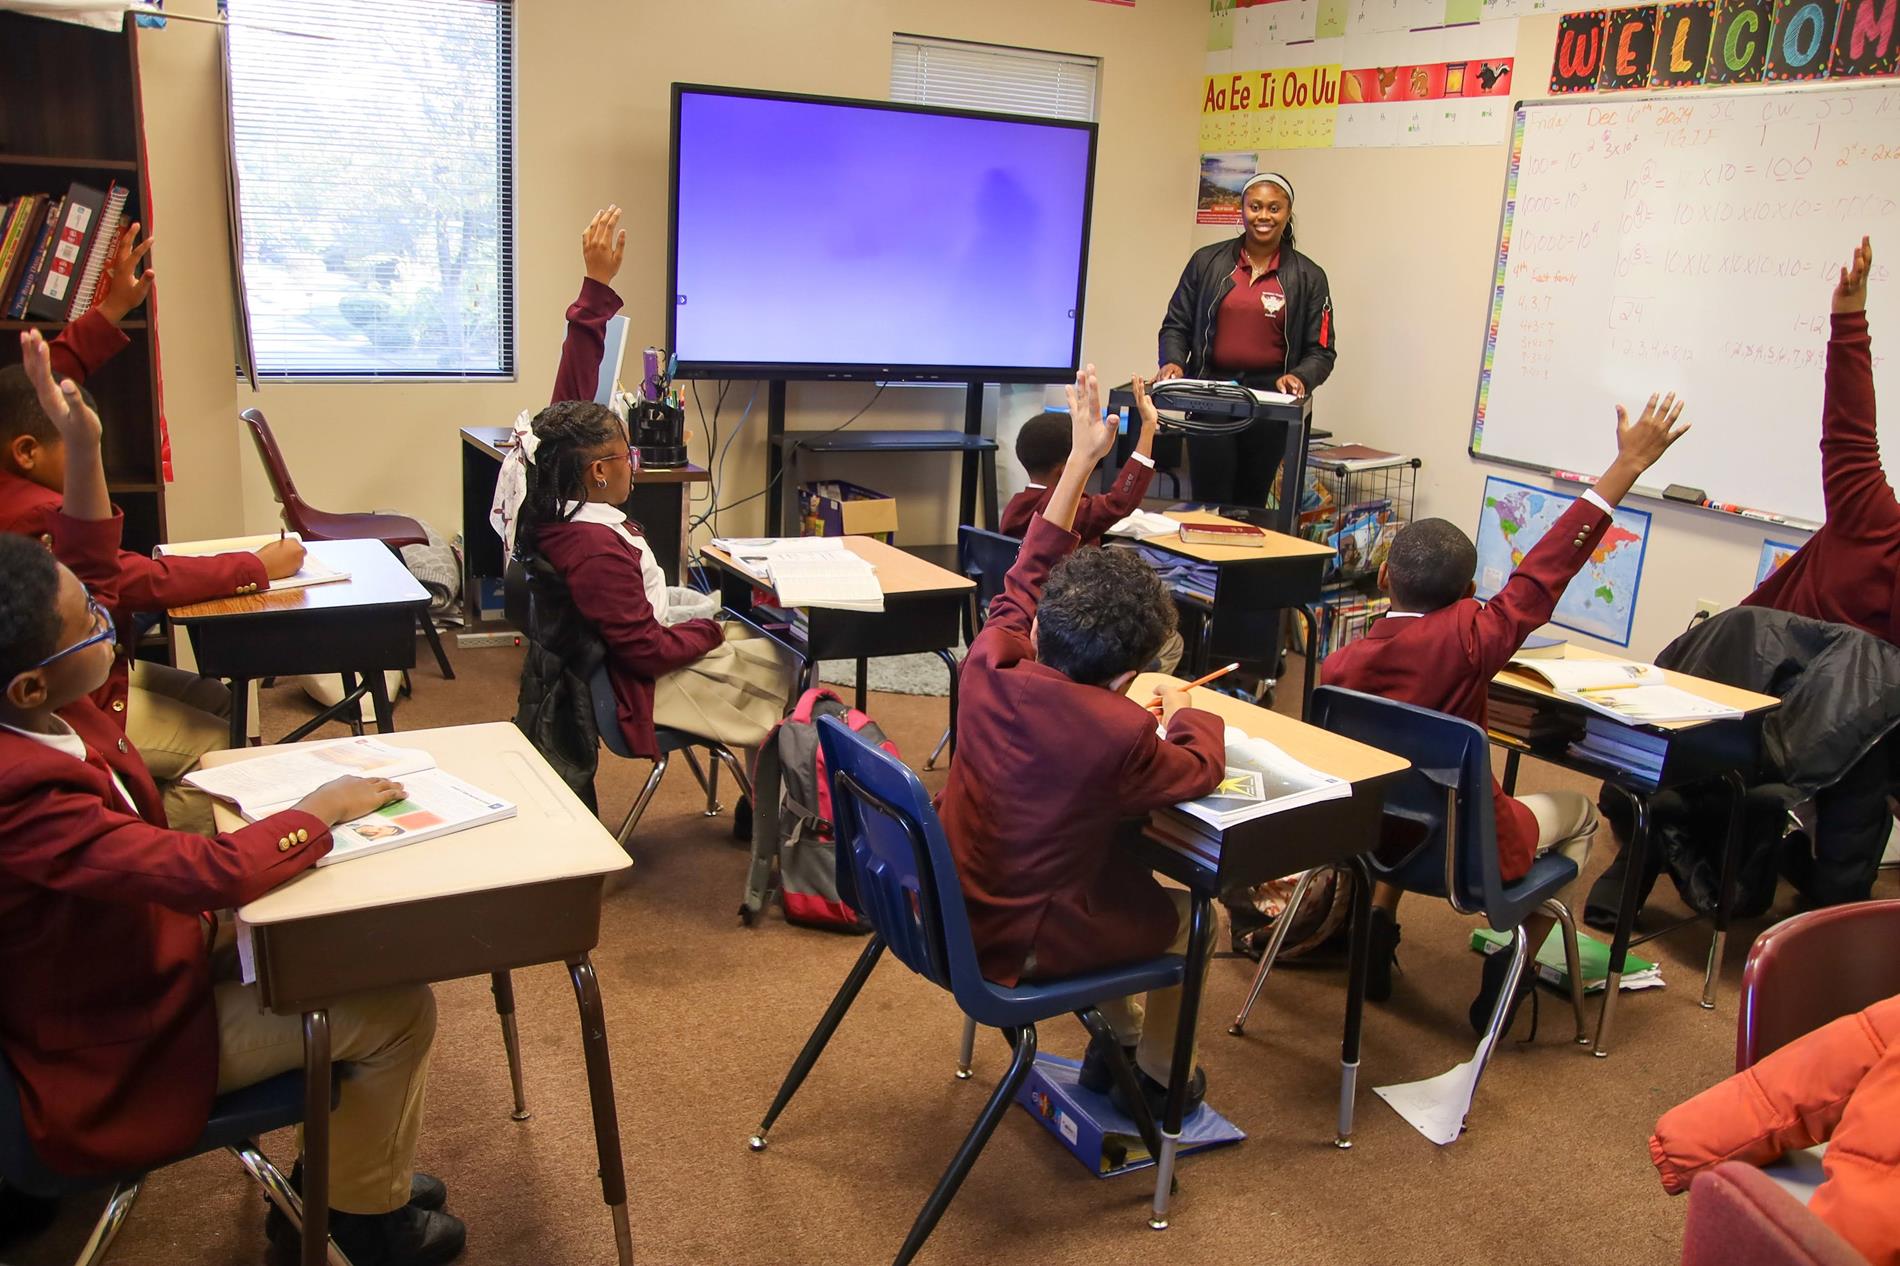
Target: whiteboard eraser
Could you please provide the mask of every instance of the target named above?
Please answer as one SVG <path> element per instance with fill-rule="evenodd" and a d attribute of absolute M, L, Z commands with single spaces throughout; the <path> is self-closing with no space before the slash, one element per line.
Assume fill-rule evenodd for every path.
<path fill-rule="evenodd" d="M 1663 497 L 1669 500 L 1700 505 L 1706 503 L 1707 497 L 1702 489 L 1672 483 L 1663 490 Z"/>

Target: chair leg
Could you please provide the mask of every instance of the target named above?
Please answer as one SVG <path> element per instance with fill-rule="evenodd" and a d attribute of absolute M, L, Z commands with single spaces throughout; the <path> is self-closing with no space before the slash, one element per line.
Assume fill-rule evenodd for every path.
<path fill-rule="evenodd" d="M 732 774 L 741 794 L 749 801 L 753 799 L 752 788 L 749 777 L 743 764 L 731 749 L 722 744 L 709 749 L 714 760 L 726 766 Z"/>
<path fill-rule="evenodd" d="M 1514 932 L 1510 965 L 1504 985 L 1492 1012 L 1481 1047 L 1483 1055 L 1473 1078 L 1473 1096 L 1498 1042 L 1502 1040 L 1505 1019 L 1531 957 L 1529 935 L 1521 924 Z"/>
<path fill-rule="evenodd" d="M 254 1140 L 246 1139 L 227 1148 L 263 1190 L 267 1199 L 290 1223 L 300 1234 L 303 1222 L 303 1207 L 301 1198 L 288 1182 L 283 1174 L 258 1148 Z M 349 1261 L 331 1238 L 327 1248 L 329 1266 L 350 1266 Z"/>
<path fill-rule="evenodd" d="M 1230 1034 L 1238 1036 L 1244 1034 L 1245 1024 L 1262 991 L 1276 960 L 1285 937 L 1317 871 L 1310 869 L 1301 873 L 1288 903 L 1276 922 L 1258 968 L 1247 999 L 1229 1029 Z"/>
<path fill-rule="evenodd" d="M 1137 1128 L 1151 1157 L 1159 1157 L 1161 1148 L 1161 1138 L 1158 1126 L 1139 1087 L 1135 1072 L 1111 1026 L 1096 1007 L 1091 1007 L 1074 1013 L 1094 1039 L 1109 1048 L 1111 1074 L 1121 1089 L 1123 1096 L 1131 1106 Z"/>
<path fill-rule="evenodd" d="M 660 784 L 670 761 L 670 753 L 661 753 L 655 762 L 647 780 L 616 835 L 616 841 L 623 849 L 627 848 L 630 836 Z"/>
<path fill-rule="evenodd" d="M 510 1118 L 518 1122 L 527 1120 L 531 1115 L 525 1104 L 523 1073 L 515 1011 L 515 1001 L 511 974 L 505 970 L 491 975 L 491 990 L 503 1034 L 504 1046 L 508 1064 L 514 1105 Z"/>
<path fill-rule="evenodd" d="M 977 1024 L 975 1020 L 966 1015 L 964 1018 L 956 1076 L 958 1080 L 967 1080 L 971 1078 Z"/>
<path fill-rule="evenodd" d="M 697 781 L 706 794 L 704 817 L 716 817 L 721 810 L 717 790 L 719 762 L 710 759 L 703 767 L 694 748 L 688 746 L 682 750 L 688 764 Z"/>
<path fill-rule="evenodd" d="M 1034 1063 L 1037 1046 L 1036 1029 L 1031 1025 L 1004 1031 L 1015 1051 L 1008 1072 L 986 1103 L 980 1115 L 920 1212 L 893 1262 L 893 1266 L 906 1266 L 923 1246 L 1012 1102 Z"/>
<path fill-rule="evenodd" d="M 947 725 L 934 749 L 924 765 L 926 771 L 934 770 L 937 762 L 951 743 L 953 732 L 953 727 Z"/>
<path fill-rule="evenodd" d="M 1573 915 L 1563 902 L 1553 898 L 1542 903 L 1542 908 L 1556 918 L 1562 931 L 1567 974 L 1570 980 L 1570 993 L 1576 1028 L 1576 1042 L 1587 1046 L 1590 1040 L 1585 1015 L 1584 989 L 1578 938 Z"/>
<path fill-rule="evenodd" d="M 76 1266 L 100 1266 L 140 1193 L 142 1180 L 135 1179 L 115 1186 L 90 1235 L 76 1259 Z"/>
<path fill-rule="evenodd" d="M 860 991 L 886 946 L 883 936 L 874 933 L 789 1071 L 756 1132 L 748 1140 L 753 1152 L 765 1151 L 769 1130 L 800 1087 Z"/>
<path fill-rule="evenodd" d="M 1743 835 L 1746 789 L 1741 774 L 1731 769 L 1724 777 L 1729 796 L 1728 820 L 1714 916 L 1714 924 L 1700 1005 L 1705 1009 L 1715 1008 L 1736 884 Z"/>
<path fill-rule="evenodd" d="M 425 636 L 444 680 L 455 680 L 455 675 L 440 638 L 439 634 L 426 610 L 418 612 L 418 622 Z"/>

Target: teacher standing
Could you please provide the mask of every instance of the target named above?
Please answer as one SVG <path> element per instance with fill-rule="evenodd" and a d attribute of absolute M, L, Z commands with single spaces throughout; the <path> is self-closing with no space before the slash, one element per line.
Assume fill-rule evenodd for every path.
<path fill-rule="evenodd" d="M 1262 172 L 1251 177 L 1241 192 L 1243 231 L 1239 238 L 1204 247 L 1191 257 L 1170 302 L 1159 335 L 1159 381 L 1180 376 L 1237 381 L 1246 386 L 1304 398 L 1328 378 L 1334 367 L 1336 334 L 1326 272 L 1294 248 L 1293 188 L 1286 176 Z M 1285 449 L 1284 425 L 1258 421 L 1236 435 L 1188 437 L 1194 498 L 1202 502 L 1264 506 Z"/>

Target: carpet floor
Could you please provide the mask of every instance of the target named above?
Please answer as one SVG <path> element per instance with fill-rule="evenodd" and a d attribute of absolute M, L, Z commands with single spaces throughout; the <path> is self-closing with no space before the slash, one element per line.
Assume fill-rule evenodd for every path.
<path fill-rule="evenodd" d="M 1732 934 L 1716 1010 L 1696 1006 L 1708 931 L 1684 929 L 1653 943 L 1669 987 L 1623 997 L 1612 1057 L 1598 1061 L 1573 1042 L 1565 1006 L 1548 996 L 1535 1042 L 1509 1041 L 1492 1061 L 1464 1138 L 1444 1149 L 1430 1144 L 1370 1093 L 1370 1086 L 1437 1075 L 1471 1054 L 1464 1014 L 1479 977 L 1466 920 L 1436 902 L 1408 900 L 1394 999 L 1368 1008 L 1355 1147 L 1333 1148 L 1344 971 L 1337 962 L 1277 972 L 1243 1039 L 1225 1032 L 1251 978 L 1252 963 L 1224 956 L 1213 963 L 1201 1033 L 1212 1103 L 1250 1134 L 1243 1144 L 1183 1162 L 1171 1231 L 1146 1230 L 1147 1176 L 1095 1179 L 1026 1114 L 1011 1110 L 920 1258 L 933 1263 L 1213 1262 L 1276 1259 L 1302 1263 L 1675 1263 L 1686 1204 L 1663 1195 L 1644 1147 L 1657 1115 L 1730 1072 L 1740 971 L 1753 936 L 1792 908 L 1786 895 L 1769 918 L 1746 921 Z M 635 867 L 609 885 L 597 964 L 606 1004 L 638 1259 L 647 1264 L 887 1262 L 1008 1059 L 1000 1036 L 983 1034 L 973 1081 L 952 1078 L 960 1018 L 950 1000 L 886 959 L 773 1136 L 769 1152 L 753 1155 L 745 1144 L 789 1063 L 861 948 L 859 939 L 790 928 L 776 915 L 750 931 L 736 920 L 747 856 L 729 840 L 729 819 L 707 820 L 690 774 L 672 772 L 634 840 Z M 515 974 L 531 1120 L 512 1122 L 505 1060 L 485 978 L 437 985 L 440 1015 L 419 1163 L 448 1182 L 451 1208 L 469 1223 L 468 1266 L 561 1266 L 612 1261 L 612 1228 L 600 1197 L 574 1001 L 563 970 L 548 966 Z M 114 1262 L 235 1265 L 266 1260 L 261 1198 L 230 1157 L 214 1154 L 153 1174 L 112 1255 Z M 506 718 L 512 713 L 518 650 L 457 651 L 455 683 L 422 668 L 396 715 L 401 730 Z M 917 764 L 945 725 L 943 699 L 877 693 L 870 710 Z M 13 1266 L 70 1262 L 99 1202 L 72 1200 L 49 1232 L 0 1253 Z M 599 791 L 605 817 L 616 826 L 646 768 L 604 756 Z M 264 692 L 265 734 L 283 734 L 311 706 L 289 687 Z M 1066 1020 L 1043 1025 L 1043 1049 L 1073 1056 L 1083 1047 L 1081 1026 Z M 1587 788 L 1571 775 L 1529 762 L 1522 789 Z M 1672 893 L 1659 890 L 1649 916 L 1658 922 L 1680 911 Z M 266 1139 L 265 1149 L 289 1167 L 289 1134 Z M 1606 846 L 1591 859 L 1592 876 L 1611 860 Z M 1880 895 L 1900 895 L 1889 873 Z"/>

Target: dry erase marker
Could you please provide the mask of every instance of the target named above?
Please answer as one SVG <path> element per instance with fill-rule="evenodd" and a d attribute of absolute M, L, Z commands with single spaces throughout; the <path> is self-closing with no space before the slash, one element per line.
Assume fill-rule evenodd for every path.
<path fill-rule="evenodd" d="M 1596 477 L 1577 472 L 1554 470 L 1551 473 L 1553 478 L 1562 481 L 1578 483 L 1586 485 L 1593 485 L 1596 481 Z"/>

